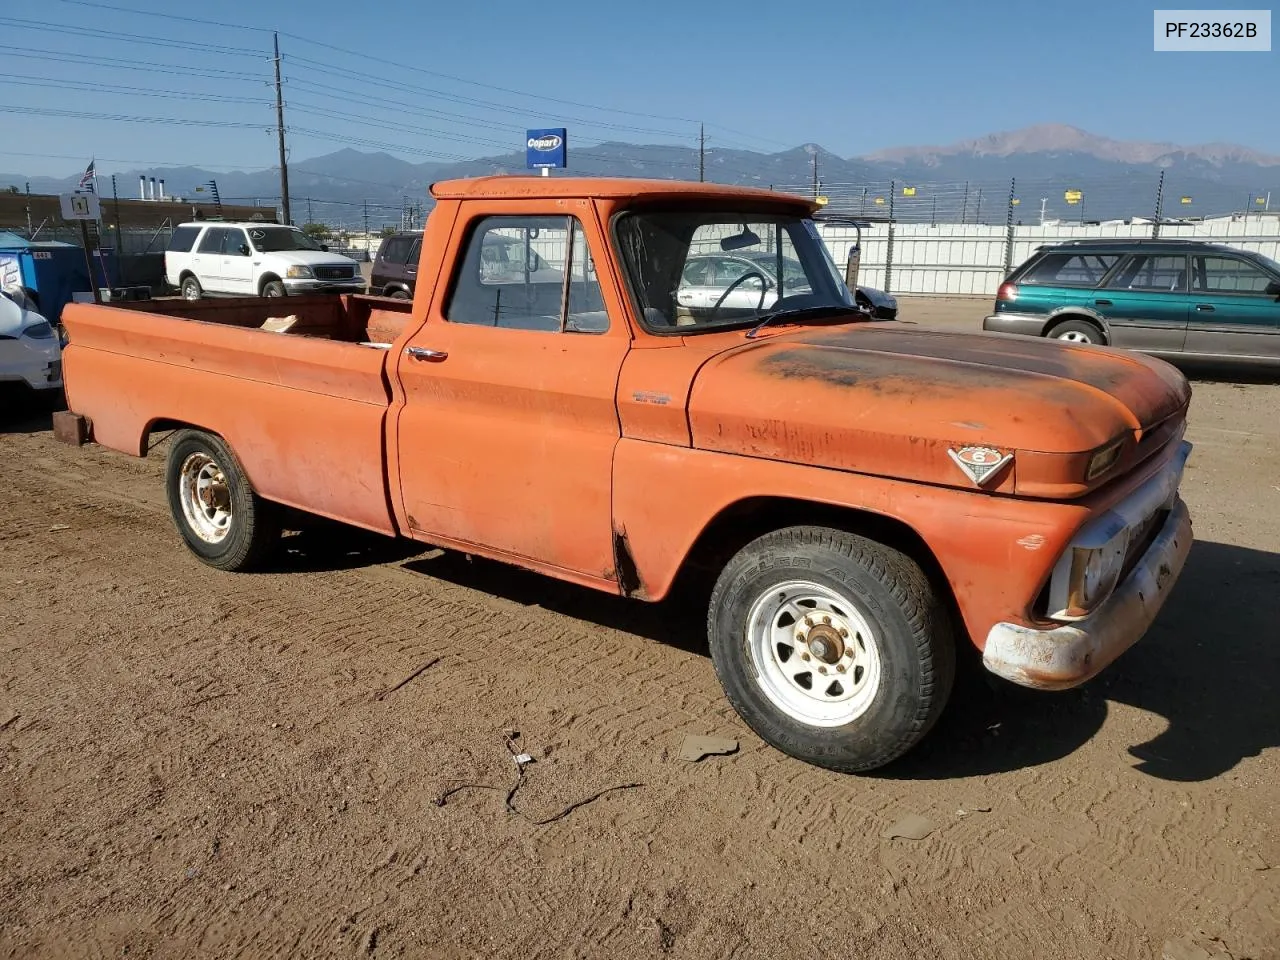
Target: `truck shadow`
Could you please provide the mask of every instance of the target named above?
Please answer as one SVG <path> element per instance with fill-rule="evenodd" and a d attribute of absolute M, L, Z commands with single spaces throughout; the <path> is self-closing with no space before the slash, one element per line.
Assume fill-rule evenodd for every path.
<path fill-rule="evenodd" d="M 65 402 L 61 390 L 53 394 L 33 392 L 18 384 L 10 383 L 0 383 L 0 434 L 33 434 L 52 430 L 52 416 L 55 411 L 65 409 Z"/>
<path fill-rule="evenodd" d="M 1157 716 L 1166 726 L 1159 734 L 1114 756 L 1114 764 L 1125 764 L 1157 779 L 1180 782 L 1206 781 L 1227 772 L 1243 759 L 1280 745 L 1280 699 L 1274 691 L 1280 668 L 1280 555 L 1220 543 L 1197 541 L 1175 591 L 1146 637 L 1092 682 L 1074 690 L 1055 693 L 1026 690 L 984 673 L 976 657 L 968 657 L 947 710 L 929 737 L 909 755 L 876 774 L 885 779 L 939 780 L 992 774 L 1050 762 L 1070 754 L 1094 736 L 1106 720 L 1109 702 L 1127 705 Z"/>
<path fill-rule="evenodd" d="M 988 775 L 1050 763 L 1072 754 L 1096 735 L 1106 721 L 1110 703 L 1124 704 L 1153 715 L 1166 728 L 1149 740 L 1116 752 L 1113 759 L 1163 781 L 1207 781 L 1228 771 L 1245 758 L 1280 745 L 1280 699 L 1274 692 L 1280 669 L 1280 554 L 1197 540 L 1175 592 L 1146 637 L 1095 680 L 1070 692 L 1044 692 L 1024 689 L 986 673 L 972 647 L 964 649 L 956 685 L 946 711 L 928 737 L 909 755 L 870 776 L 898 780 L 943 780 Z M 280 572 L 397 563 L 404 569 L 523 606 L 534 606 L 611 630 L 623 631 L 706 657 L 705 598 L 687 591 L 656 605 L 615 597 L 499 563 L 335 526 L 322 525 L 298 537 L 296 549 L 281 555 Z"/>
<path fill-rule="evenodd" d="M 1193 391 L 1197 383 L 1223 383 L 1241 386 L 1253 384 L 1273 384 L 1280 383 L 1280 366 L 1272 364 L 1229 363 L 1183 358 L 1169 360 L 1192 382 Z"/>

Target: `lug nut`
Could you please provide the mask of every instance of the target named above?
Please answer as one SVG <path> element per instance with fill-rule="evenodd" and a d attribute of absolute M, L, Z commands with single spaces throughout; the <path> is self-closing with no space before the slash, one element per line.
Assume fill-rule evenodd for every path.
<path fill-rule="evenodd" d="M 806 662 L 811 659 L 809 653 L 801 653 L 801 659 Z"/>
<path fill-rule="evenodd" d="M 849 635 L 849 631 L 845 628 L 841 628 L 839 632 L 842 639 L 847 639 Z"/>
<path fill-rule="evenodd" d="M 846 668 L 844 664 L 839 664 L 836 668 L 838 672 L 842 673 L 846 672 Z"/>
<path fill-rule="evenodd" d="M 819 668 L 820 673 L 824 675 L 828 673 L 827 667 L 823 666 Z"/>
<path fill-rule="evenodd" d="M 810 627 L 814 626 L 814 620 L 812 616 L 806 616 L 804 619 L 804 624 Z"/>
<path fill-rule="evenodd" d="M 832 621 L 830 616 L 825 616 L 822 618 L 823 624 L 830 625 Z"/>

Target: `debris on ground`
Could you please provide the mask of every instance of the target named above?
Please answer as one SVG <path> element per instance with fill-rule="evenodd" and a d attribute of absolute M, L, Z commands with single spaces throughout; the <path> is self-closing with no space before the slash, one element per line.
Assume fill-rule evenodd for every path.
<path fill-rule="evenodd" d="M 955 812 L 958 817 L 964 817 L 972 813 L 987 813 L 991 812 L 992 808 L 989 804 L 964 804 Z"/>
<path fill-rule="evenodd" d="M 605 788 L 583 799 L 570 804 L 555 814 L 545 818 L 534 819 L 514 805 L 515 796 L 525 781 L 525 765 L 534 761 L 529 753 L 517 753 L 515 742 L 521 735 L 516 731 L 506 731 L 503 736 L 505 746 L 516 763 L 518 777 L 509 788 L 485 784 L 465 782 L 444 791 L 434 801 L 435 806 L 442 808 L 453 795 L 468 790 L 482 790 L 506 793 L 504 804 L 509 813 L 520 817 L 535 826 L 546 825 L 565 818 L 571 813 L 611 793 L 643 787 L 643 783 L 626 783 Z M 523 763 L 521 758 L 528 758 Z"/>
<path fill-rule="evenodd" d="M 1166 941 L 1162 948 L 1161 960 L 1234 960 L 1233 956 L 1221 940 L 1201 930 L 1199 930 L 1174 940 Z"/>
<path fill-rule="evenodd" d="M 931 834 L 938 827 L 935 823 L 927 818 L 917 814 L 907 814 L 889 828 L 882 835 L 884 839 L 890 839 L 901 838 L 913 840 L 922 840 Z"/>
<path fill-rule="evenodd" d="M 54 524 L 49 528 L 49 532 L 57 532 L 70 530 L 71 526 L 68 524 Z"/>
<path fill-rule="evenodd" d="M 708 756 L 719 755 L 731 755 L 737 752 L 739 745 L 736 739 L 707 736 L 689 735 L 685 737 L 679 753 L 679 758 L 688 761 L 697 762 Z"/>

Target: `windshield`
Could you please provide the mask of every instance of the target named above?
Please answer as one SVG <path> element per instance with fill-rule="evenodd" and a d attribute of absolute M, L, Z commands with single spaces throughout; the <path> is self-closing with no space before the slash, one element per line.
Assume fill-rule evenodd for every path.
<path fill-rule="evenodd" d="M 855 302 L 812 221 L 798 216 L 683 211 L 631 212 L 618 220 L 616 231 L 623 264 L 644 325 L 653 332 L 688 333 L 754 323 L 768 315 L 796 310 L 855 309 Z"/>
<path fill-rule="evenodd" d="M 1254 253 L 1253 256 L 1275 274 L 1280 277 L 1280 262 L 1260 253 Z"/>
<path fill-rule="evenodd" d="M 298 250 L 322 251 L 321 245 L 299 230 L 282 226 L 280 227 L 252 227 L 248 229 L 249 236 L 255 248 L 261 252 L 291 251 Z"/>

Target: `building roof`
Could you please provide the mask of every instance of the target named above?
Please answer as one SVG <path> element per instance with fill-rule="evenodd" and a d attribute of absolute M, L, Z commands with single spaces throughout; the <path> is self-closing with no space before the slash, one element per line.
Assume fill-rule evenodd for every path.
<path fill-rule="evenodd" d="M 766 189 L 674 180 L 629 178 L 585 177 L 549 177 L 522 175 L 494 175 L 490 176 L 443 181 L 432 184 L 429 191 L 435 199 L 506 198 L 600 198 L 633 199 L 642 197 L 663 198 L 692 198 L 769 201 L 776 204 L 800 204 L 814 210 L 818 206 L 810 199 L 799 195 Z"/>
<path fill-rule="evenodd" d="M 62 247 L 70 247 L 75 245 L 55 240 L 29 240 L 15 233 L 0 231 L 0 249 L 9 250 L 35 248 Z"/>

